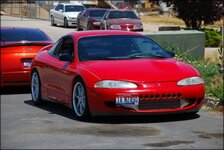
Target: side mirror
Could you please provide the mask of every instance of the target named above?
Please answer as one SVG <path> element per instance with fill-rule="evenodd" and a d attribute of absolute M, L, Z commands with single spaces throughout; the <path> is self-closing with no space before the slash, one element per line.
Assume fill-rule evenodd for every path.
<path fill-rule="evenodd" d="M 67 61 L 72 62 L 73 60 L 73 56 L 68 54 L 63 54 L 59 56 L 59 60 L 63 61 Z"/>
<path fill-rule="evenodd" d="M 174 57 L 175 55 L 176 54 L 172 51 L 168 51 L 170 50 L 166 51 L 171 57 Z"/>
<path fill-rule="evenodd" d="M 62 13 L 64 11 L 62 9 L 58 9 L 60 10 L 58 11 Z"/>

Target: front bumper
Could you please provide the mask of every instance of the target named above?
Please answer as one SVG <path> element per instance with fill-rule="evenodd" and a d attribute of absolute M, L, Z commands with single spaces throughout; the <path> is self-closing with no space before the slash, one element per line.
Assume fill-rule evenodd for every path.
<path fill-rule="evenodd" d="M 76 26 L 77 24 L 77 20 L 73 19 L 74 20 L 68 20 L 68 25 L 71 26 Z"/>
<path fill-rule="evenodd" d="M 88 88 L 88 99 L 90 110 L 93 116 L 94 115 L 138 115 L 161 114 L 185 113 L 188 112 L 195 112 L 199 111 L 202 106 L 204 102 L 204 85 L 196 85 L 198 86 L 179 87 L 177 86 L 163 87 L 145 88 L 133 90 L 123 89 L 122 90 L 116 89 L 100 89 Z M 139 97 L 139 105 L 124 105 L 122 106 L 116 105 L 116 97 L 122 95 L 133 97 Z"/>

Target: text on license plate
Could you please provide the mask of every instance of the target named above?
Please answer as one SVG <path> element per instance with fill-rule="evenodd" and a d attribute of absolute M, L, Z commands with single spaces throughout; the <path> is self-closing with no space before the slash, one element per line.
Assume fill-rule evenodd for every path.
<path fill-rule="evenodd" d="M 139 97 L 116 97 L 116 105 L 139 105 Z"/>

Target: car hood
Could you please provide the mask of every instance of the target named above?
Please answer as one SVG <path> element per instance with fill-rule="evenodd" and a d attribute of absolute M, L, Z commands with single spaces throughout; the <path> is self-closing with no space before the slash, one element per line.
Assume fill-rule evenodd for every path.
<path fill-rule="evenodd" d="M 80 67 L 86 70 L 87 70 L 98 77 L 99 79 L 103 80 L 107 79 L 112 80 L 122 80 L 138 82 L 154 82 L 173 81 L 177 81 L 187 77 L 194 76 L 200 76 L 199 72 L 195 69 L 189 65 L 182 62 L 177 61 L 174 59 L 134 59 L 132 60 L 116 60 L 110 61 L 112 60 L 102 61 L 88 61 L 80 63 Z"/>
<path fill-rule="evenodd" d="M 132 19 L 123 18 L 119 19 L 108 19 L 108 22 L 111 24 L 142 24 L 140 20 L 136 19 Z"/>
<path fill-rule="evenodd" d="M 64 12 L 64 16 L 65 15 L 68 17 L 73 17 L 77 18 L 77 17 L 80 12 Z"/>

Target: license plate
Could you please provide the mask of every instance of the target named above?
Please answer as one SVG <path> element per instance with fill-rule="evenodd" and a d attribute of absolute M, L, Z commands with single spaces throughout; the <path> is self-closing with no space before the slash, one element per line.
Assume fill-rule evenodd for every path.
<path fill-rule="evenodd" d="M 139 97 L 116 97 L 116 105 L 139 105 Z"/>

